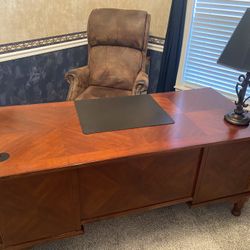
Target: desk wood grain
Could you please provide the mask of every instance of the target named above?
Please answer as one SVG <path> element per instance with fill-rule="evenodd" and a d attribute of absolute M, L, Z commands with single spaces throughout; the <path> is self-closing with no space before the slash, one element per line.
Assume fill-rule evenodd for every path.
<path fill-rule="evenodd" d="M 35 173 L 41 171 L 58 170 L 64 168 L 72 168 L 86 164 L 118 158 L 134 156 L 144 154 L 151 154 L 157 152 L 172 151 L 184 148 L 200 147 L 206 145 L 235 140 L 244 140 L 250 137 L 250 127 L 240 128 L 226 123 L 223 119 L 224 114 L 233 108 L 234 104 L 210 88 L 194 90 L 173 93 L 154 94 L 153 97 L 172 117 L 176 124 L 170 125 L 133 129 L 88 135 L 84 135 L 81 131 L 79 122 L 73 102 L 56 103 L 6 107 L 0 108 L 0 133 L 1 137 L 0 144 L 0 151 L 8 152 L 10 156 L 9 160 L 0 163 L 0 178 L 9 177 L 17 175 Z"/>
<path fill-rule="evenodd" d="M 233 214 L 239 216 L 245 202 L 250 195 L 250 158 L 249 154 L 250 136 L 250 127 L 237 127 L 224 122 L 223 115 L 235 107 L 232 102 L 211 89 L 201 89 L 173 93 L 153 94 L 153 98 L 175 119 L 175 124 L 101 133 L 86 135 L 82 133 L 73 101 L 69 102 L 7 107 L 0 108 L 0 152 L 9 152 L 10 158 L 6 161 L 0 163 L 0 196 L 2 200 L 0 208 L 0 249 L 22 249 L 46 241 L 77 235 L 83 232 L 83 225 L 100 219 L 186 202 L 196 206 L 210 202 L 229 201 L 234 204 Z"/>

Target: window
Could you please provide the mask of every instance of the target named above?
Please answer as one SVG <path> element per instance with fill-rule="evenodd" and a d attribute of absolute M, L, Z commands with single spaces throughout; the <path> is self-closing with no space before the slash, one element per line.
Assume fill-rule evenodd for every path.
<path fill-rule="evenodd" d="M 211 87 L 214 89 L 219 91 L 230 98 L 234 99 L 236 95 L 235 92 L 235 86 L 240 74 L 245 72 L 241 72 L 216 64 L 219 57 L 247 8 L 250 8 L 250 0 L 190 0 L 188 5 L 186 23 L 181 61 L 177 81 L 176 88 L 183 89 L 198 87 Z"/>

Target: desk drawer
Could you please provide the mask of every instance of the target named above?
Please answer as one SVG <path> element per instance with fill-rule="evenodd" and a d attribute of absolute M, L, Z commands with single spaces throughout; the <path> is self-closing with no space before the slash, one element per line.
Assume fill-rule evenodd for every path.
<path fill-rule="evenodd" d="M 201 149 L 193 149 L 184 151 L 169 153 L 160 153 L 148 156 L 141 156 L 124 159 L 119 159 L 102 163 L 93 164 L 93 165 L 79 169 L 80 184 L 81 216 L 82 220 L 89 220 L 93 218 L 109 215 L 125 211 L 144 207 L 184 198 L 192 197 L 193 188 L 198 166 L 200 161 Z"/>

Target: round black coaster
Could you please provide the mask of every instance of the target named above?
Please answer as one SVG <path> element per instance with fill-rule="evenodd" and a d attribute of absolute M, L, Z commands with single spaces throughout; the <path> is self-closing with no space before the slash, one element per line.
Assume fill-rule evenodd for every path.
<path fill-rule="evenodd" d="M 5 153 L 0 153 L 0 162 L 6 161 L 10 156 L 8 155 L 10 154 L 3 152 Z"/>

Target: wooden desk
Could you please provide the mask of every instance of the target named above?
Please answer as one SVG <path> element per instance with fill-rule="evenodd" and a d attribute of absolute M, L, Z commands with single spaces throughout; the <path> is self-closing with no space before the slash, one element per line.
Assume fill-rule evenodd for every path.
<path fill-rule="evenodd" d="M 233 213 L 239 216 L 245 200 L 250 196 L 250 127 L 237 127 L 227 124 L 223 119 L 224 114 L 233 108 L 233 103 L 211 89 L 196 90 L 153 95 L 154 99 L 176 120 L 174 125 L 161 126 L 85 135 L 82 133 L 73 102 L 6 107 L 0 109 L 0 150 L 10 153 L 10 159 L 0 164 L 0 249 L 21 249 L 44 241 L 76 235 L 82 233 L 84 224 L 97 220 L 137 211 L 171 205 L 187 201 L 192 207 L 216 201 L 229 201 L 235 204 Z"/>

